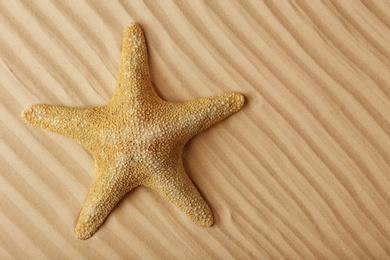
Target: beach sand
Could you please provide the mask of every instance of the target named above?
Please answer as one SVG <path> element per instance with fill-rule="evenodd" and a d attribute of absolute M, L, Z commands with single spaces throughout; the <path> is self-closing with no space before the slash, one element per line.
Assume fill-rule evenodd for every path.
<path fill-rule="evenodd" d="M 390 5 L 384 1 L 333 1 L 253 1 L 220 1 L 200 2 L 136 1 L 105 4 L 94 1 L 85 2 L 73 1 L 0 1 L 0 7 L 0 154 L 0 258 L 35 259 L 51 258 L 136 259 L 390 259 Z M 73 107 L 87 107 L 103 105 L 112 97 L 117 77 L 123 29 L 133 21 L 142 26 L 146 37 L 151 77 L 156 91 L 163 99 L 171 101 L 186 101 L 231 91 L 244 93 L 247 103 L 242 110 L 192 139 L 184 148 L 183 159 L 187 173 L 211 207 L 215 218 L 215 224 L 209 228 L 200 227 L 157 193 L 145 187 L 138 187 L 122 199 L 99 230 L 89 240 L 79 241 L 74 234 L 74 226 L 93 179 L 94 162 L 90 154 L 79 144 L 67 138 L 32 126 L 24 122 L 20 114 L 28 106 L 40 103 Z"/>

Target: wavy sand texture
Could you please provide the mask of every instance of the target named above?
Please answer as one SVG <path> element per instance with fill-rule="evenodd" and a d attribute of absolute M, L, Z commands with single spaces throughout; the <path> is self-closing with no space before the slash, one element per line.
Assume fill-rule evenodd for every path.
<path fill-rule="evenodd" d="M 390 5 L 384 1 L 307 1 L 269 1 L 262 3 L 241 1 L 178 3 L 154 1 L 102 4 L 91 2 L 62 1 L 32 2 L 0 1 L 0 98 L 1 102 L 0 153 L 0 258 L 84 258 L 180 258 L 249 259 L 253 258 L 334 259 L 387 259 L 390 255 Z M 194 224 L 163 198 L 148 188 L 138 187 L 121 201 L 98 232 L 87 242 L 78 241 L 73 232 L 75 220 L 91 184 L 94 170 L 93 159 L 83 147 L 64 137 L 32 127 L 23 122 L 20 113 L 27 106 L 39 103 L 77 107 L 99 106 L 106 103 L 113 93 L 118 69 L 122 31 L 132 20 L 140 23 L 146 34 L 152 80 L 159 95 L 167 101 L 184 101 L 229 91 L 240 91 L 246 95 L 248 102 L 241 112 L 195 137 L 184 149 L 184 164 L 189 175 L 211 207 L 215 217 L 213 228 L 203 228 Z"/>

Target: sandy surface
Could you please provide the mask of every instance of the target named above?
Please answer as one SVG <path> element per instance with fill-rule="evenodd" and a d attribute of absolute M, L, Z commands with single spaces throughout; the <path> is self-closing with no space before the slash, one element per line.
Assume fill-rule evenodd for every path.
<path fill-rule="evenodd" d="M 166 259 L 261 259 L 266 258 L 315 259 L 390 259 L 390 4 L 383 1 L 268 1 L 264 3 L 252 3 L 244 1 L 219 1 L 169 4 L 163 1 L 100 4 L 93 1 L 82 3 L 75 1 L 29 1 L 0 1 L 0 137 L 0 258 L 30 258 L 117 259 L 121 258 Z M 79 241 L 72 230 L 92 180 L 95 165 L 92 158 L 82 146 L 64 137 L 27 125 L 19 115 L 29 105 L 40 103 L 77 107 L 102 105 L 109 100 L 114 90 L 119 62 L 121 38 L 124 27 L 131 22 L 138 22 L 144 29 L 147 41 L 152 80 L 159 95 L 166 100 L 184 101 L 229 91 L 240 91 L 248 98 L 243 110 L 191 140 L 185 147 L 183 160 L 188 174 L 211 206 L 215 217 L 215 225 L 210 228 L 199 227 L 158 194 L 147 188 L 139 187 L 127 195 L 118 205 L 95 235 L 87 241 Z"/>

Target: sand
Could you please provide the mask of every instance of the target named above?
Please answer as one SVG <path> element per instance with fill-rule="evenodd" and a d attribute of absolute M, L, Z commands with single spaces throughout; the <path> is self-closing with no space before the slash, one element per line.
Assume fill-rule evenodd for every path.
<path fill-rule="evenodd" d="M 0 137 L 0 258 L 35 259 L 53 258 L 134 259 L 316 259 L 389 259 L 390 254 L 390 5 L 384 1 L 268 1 L 264 3 L 245 1 L 220 1 L 200 2 L 136 1 L 105 4 L 94 1 L 83 2 L 75 1 L 0 1 Z M 97 106 L 106 103 L 113 93 L 119 64 L 122 31 L 129 22 L 138 22 L 144 30 L 148 46 L 151 75 L 156 90 L 162 98 L 172 101 L 185 101 L 229 91 L 240 91 L 247 97 L 247 103 L 243 110 L 192 139 L 185 147 L 183 160 L 188 174 L 210 205 L 215 217 L 215 224 L 210 228 L 199 227 L 158 194 L 144 187 L 136 188 L 120 202 L 103 225 L 90 240 L 79 241 L 73 232 L 75 223 L 92 181 L 94 170 L 93 159 L 83 147 L 67 138 L 27 125 L 20 116 L 22 110 L 32 104 L 42 103 L 75 107 Z"/>

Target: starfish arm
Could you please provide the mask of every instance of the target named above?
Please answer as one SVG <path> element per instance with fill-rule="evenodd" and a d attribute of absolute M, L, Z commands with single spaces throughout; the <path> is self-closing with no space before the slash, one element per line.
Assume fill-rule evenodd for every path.
<path fill-rule="evenodd" d="M 115 206 L 127 193 L 138 185 L 131 181 L 129 177 L 125 175 L 116 173 L 108 170 L 104 172 L 98 169 L 94 180 L 82 209 L 75 227 L 76 236 L 80 239 L 84 240 L 90 238 L 102 224 Z"/>
<path fill-rule="evenodd" d="M 68 137 L 81 142 L 85 137 L 86 132 L 85 128 L 90 125 L 91 119 L 94 113 L 92 107 L 91 109 L 85 108 L 72 108 L 48 105 L 44 104 L 40 104 L 38 105 L 34 105 L 29 107 L 22 112 L 22 117 L 28 122 L 33 125 L 37 127 L 43 128 L 48 130 Z"/>
<path fill-rule="evenodd" d="M 154 92 L 151 82 L 149 73 L 147 51 L 145 39 L 142 29 L 138 24 L 132 23 L 127 26 L 124 31 L 123 38 L 119 72 L 117 84 L 113 99 L 119 99 L 123 97 L 127 99 L 136 96 L 151 96 L 149 95 L 158 96 Z"/>
<path fill-rule="evenodd" d="M 224 93 L 210 97 L 200 99 L 183 103 L 181 107 L 181 113 L 182 117 L 178 121 L 181 125 L 181 131 L 189 133 L 188 134 L 187 138 L 190 138 L 238 111 L 242 108 L 245 102 L 245 98 L 241 93 L 234 92 Z"/>
<path fill-rule="evenodd" d="M 185 172 L 182 163 L 179 164 L 178 170 L 172 169 L 165 169 L 166 174 L 160 175 L 154 178 L 151 183 L 143 184 L 151 188 L 159 193 L 183 212 L 194 222 L 200 226 L 209 227 L 214 223 L 213 215 L 209 207 Z"/>

